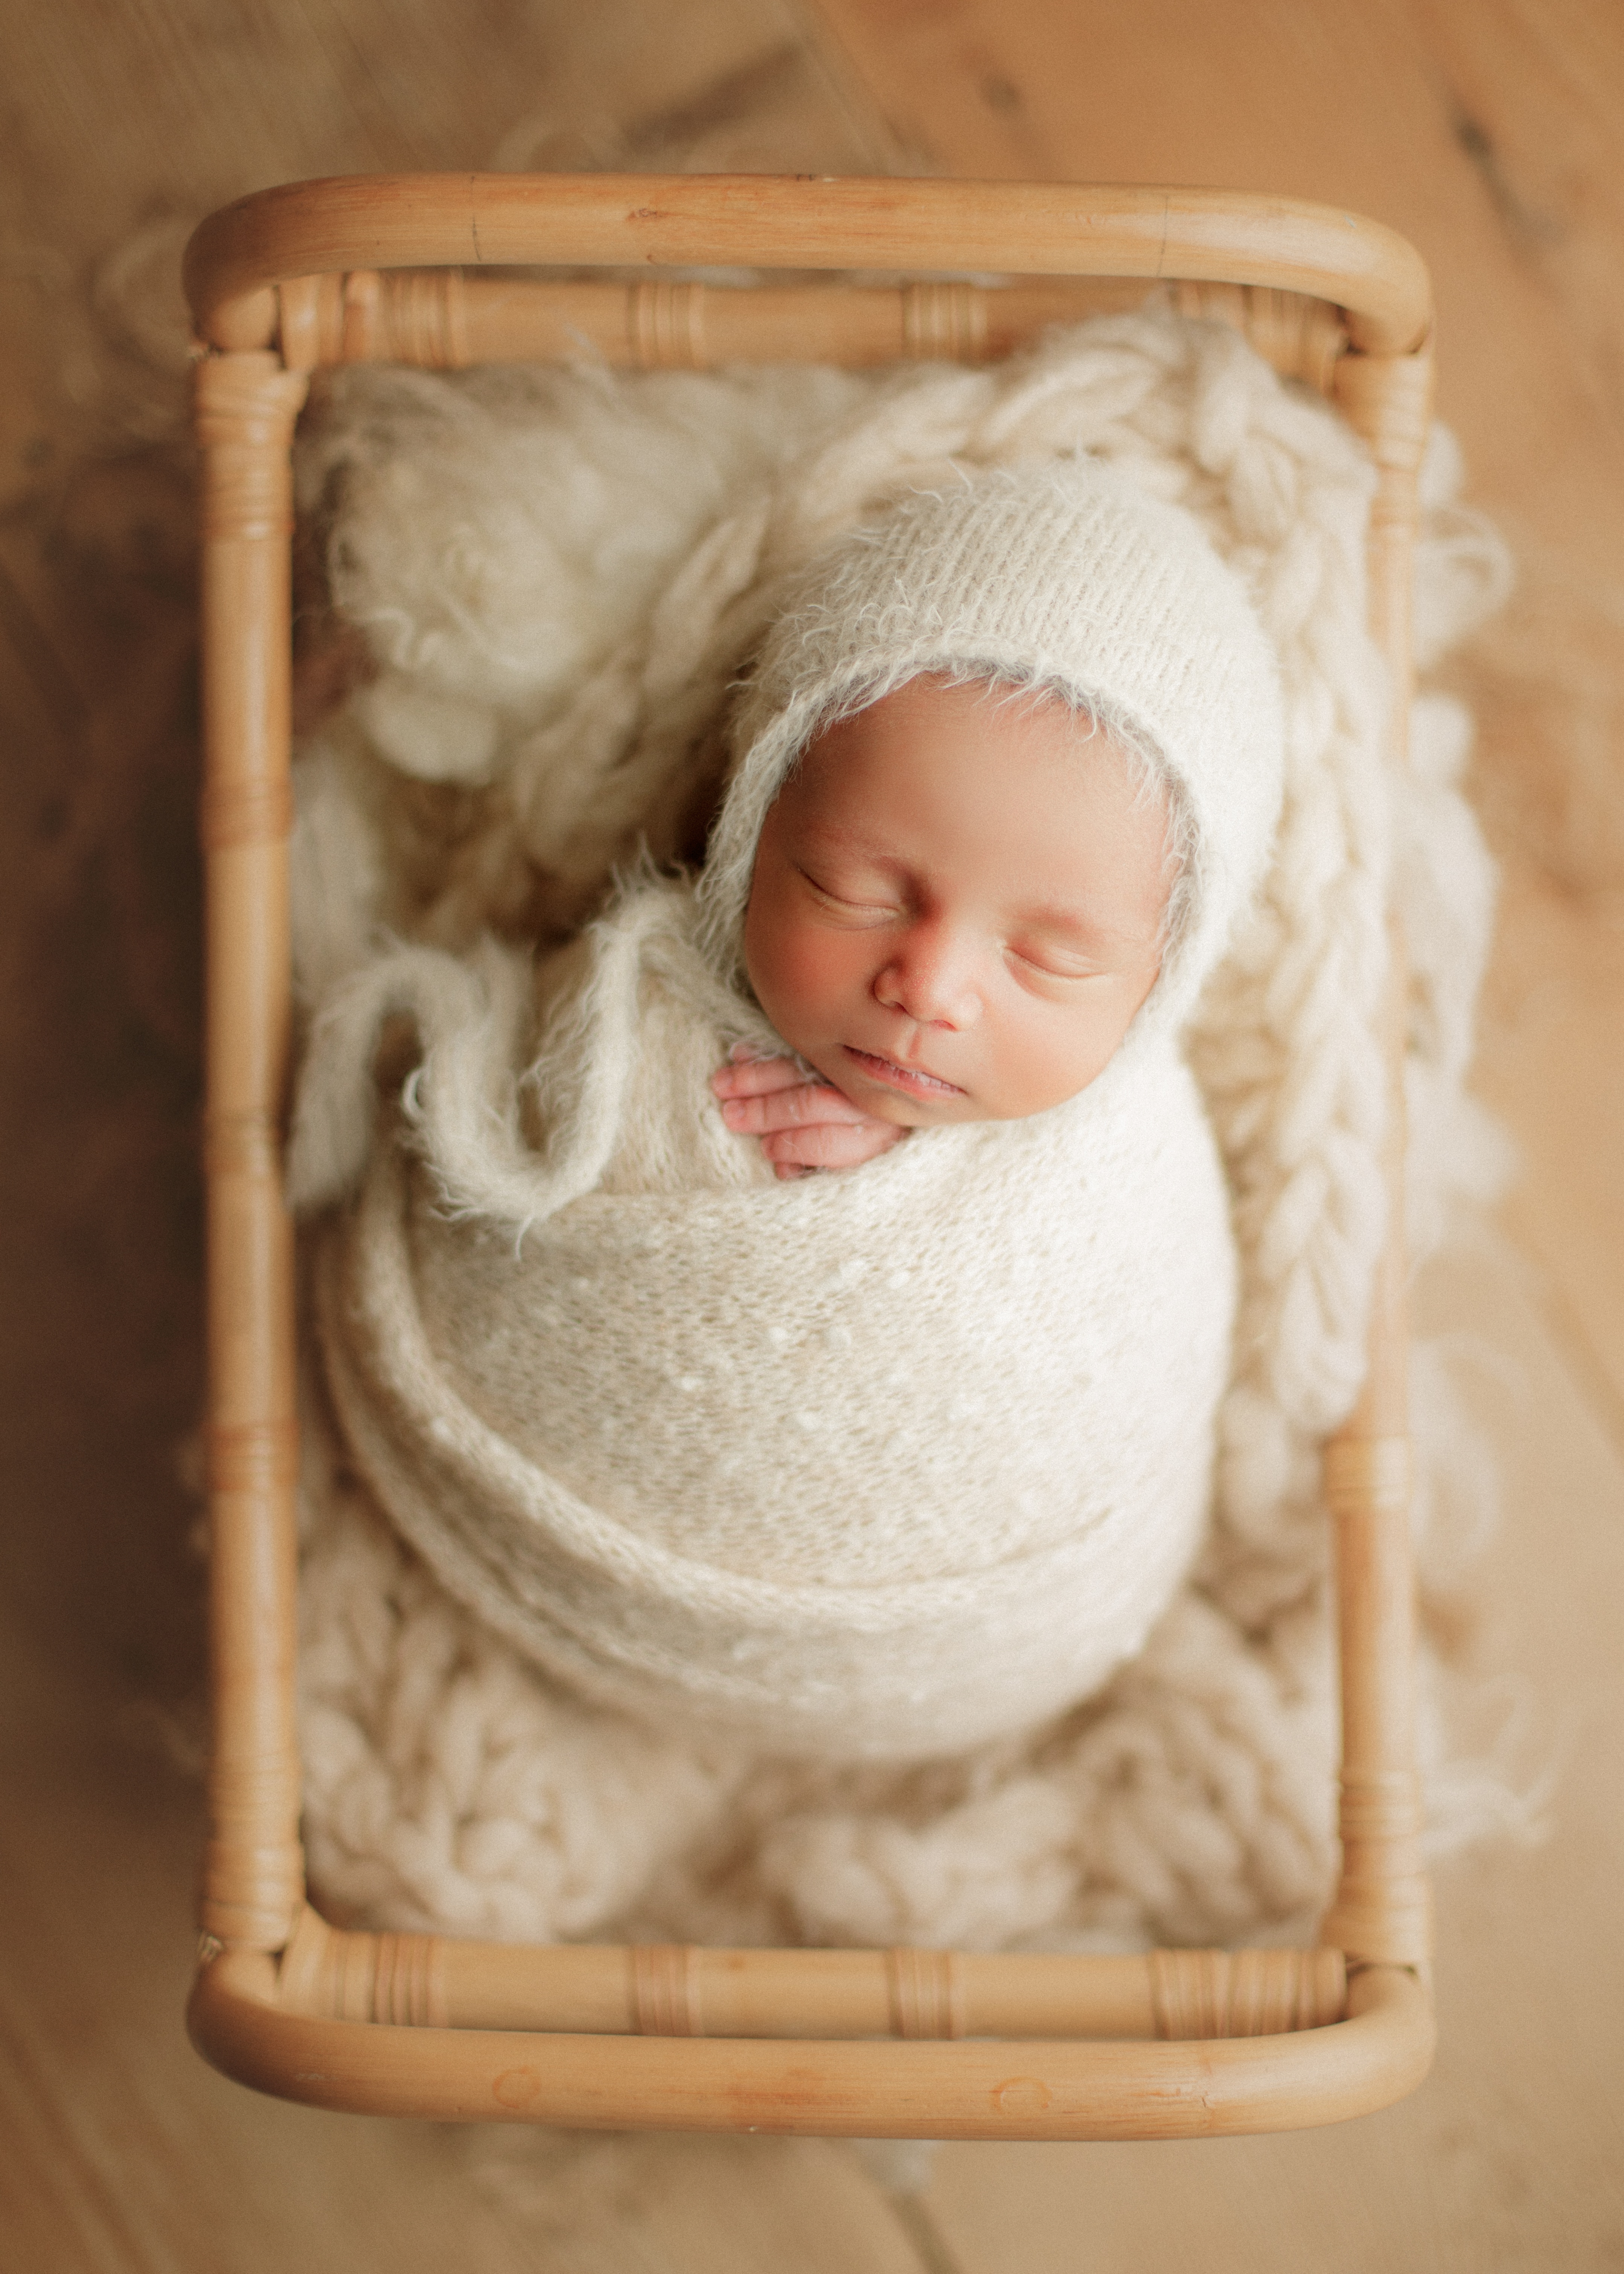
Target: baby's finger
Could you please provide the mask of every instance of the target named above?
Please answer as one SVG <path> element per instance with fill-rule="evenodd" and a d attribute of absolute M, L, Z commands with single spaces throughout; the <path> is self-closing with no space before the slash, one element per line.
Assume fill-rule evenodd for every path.
<path fill-rule="evenodd" d="M 871 1118 L 831 1086 L 802 1083 L 761 1096 L 725 1099 L 720 1110 L 729 1129 L 741 1133 L 756 1135 L 831 1124 L 861 1125 Z"/>
<path fill-rule="evenodd" d="M 868 1119 L 860 1126 L 830 1124 L 778 1133 L 763 1137 L 763 1152 L 782 1175 L 787 1167 L 837 1169 L 858 1166 L 891 1148 L 906 1133 L 899 1128 Z"/>
<path fill-rule="evenodd" d="M 712 1090 L 721 1097 L 764 1095 L 808 1081 L 806 1074 L 793 1058 L 779 1057 L 728 1063 L 710 1076 Z"/>

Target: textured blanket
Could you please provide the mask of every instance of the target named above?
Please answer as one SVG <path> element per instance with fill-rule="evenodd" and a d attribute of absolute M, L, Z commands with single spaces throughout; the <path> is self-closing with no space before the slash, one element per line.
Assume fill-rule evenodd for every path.
<path fill-rule="evenodd" d="M 1402 793 L 1383 763 L 1384 676 L 1363 630 L 1367 466 L 1346 433 L 1222 331 L 1151 313 L 1092 325 L 996 372 L 638 382 L 568 373 L 447 382 L 380 375 L 344 388 L 307 478 L 335 501 L 335 587 L 372 641 L 380 675 L 304 763 L 296 901 L 312 1040 L 292 1168 L 314 1235 L 330 1378 L 312 1391 L 305 1583 L 308 1833 L 317 1888 L 355 1915 L 498 1934 L 653 1933 L 983 1943 L 1253 1933 L 1316 1903 L 1328 1877 L 1334 1711 L 1315 1449 L 1356 1390 L 1381 1209 L 1382 1084 L 1370 1028 L 1395 875 L 1416 951 L 1411 1096 L 1419 1231 L 1485 1158 L 1460 1087 L 1491 895 L 1485 855 L 1452 783 L 1465 746 L 1458 713 L 1421 705 L 1417 783 Z M 1170 1057 L 1032 1123 L 918 1137 L 853 1177 L 769 1188 L 718 1127 L 693 1142 L 733 1148 L 685 1219 L 697 1269 L 662 1248 L 695 1159 L 647 1138 L 648 1115 L 542 1114 L 522 1082 L 538 1032 L 525 953 L 477 937 L 569 924 L 643 832 L 665 855 L 714 755 L 706 730 L 785 577 L 829 531 L 944 472 L 1081 448 L 1194 509 L 1243 575 L 1280 653 L 1289 712 L 1287 803 L 1274 874 L 1187 1035 L 1188 1073 Z M 596 1015 L 666 1020 L 665 1065 L 709 1068 L 728 1020 L 685 979 L 681 894 L 645 885 L 597 935 Z M 934 1486 L 903 1516 L 873 1491 L 861 1431 L 898 1423 L 894 1400 L 870 1396 L 857 1434 L 840 1335 L 866 1326 L 907 1363 L 921 1347 L 916 1269 L 932 1293 L 899 1455 Z M 1113 1434 L 1150 1446 L 1137 1399 L 1165 1362 L 1171 1319 L 1196 1385 L 1228 1368 L 1211 1492 L 1201 1428 L 1156 1447 L 1155 1523 L 1133 1533 L 1149 1470 L 1111 1472 Z M 1493 545 L 1448 505 L 1441 458 L 1421 620 L 1432 642 L 1474 618 L 1502 573 Z M 1091 1160 L 1129 1189 L 1155 1102 L 1156 1177 L 1177 1165 L 1190 1218 L 1149 1258 L 1091 1198 Z M 404 1009 L 421 1033 L 404 1122 L 371 1130 L 364 1065 L 385 1017 Z M 948 1208 L 1003 1215 L 979 1317 L 945 1223 Z M 502 592 L 520 567 L 541 629 L 492 659 L 477 595 Z M 506 1306 L 563 1390 L 543 1402 L 476 1322 Z M 957 1470 L 954 1375 L 1014 1416 Z M 778 1457 L 796 1435 L 839 1490 L 809 1504 Z M 635 518 L 648 557 L 593 566 L 590 534 Z M 1207 1522 L 1199 1559 L 1132 1662 L 1078 1707 L 1154 1616 Z M 696 450 L 704 389 L 718 418 L 749 400 L 727 449 Z M 1214 1145 L 1240 1257 L 1237 1333 L 1227 1358 L 1228 1238 Z M 743 1517 L 719 1513 L 705 1481 L 737 1453 Z M 733 1406 L 717 1351 L 739 1352 L 754 1379 Z M 602 1050 L 553 1065 L 582 1098 Z M 671 505 L 660 554 L 636 498 Z M 1004 1336 L 1046 1362 L 1011 1381 Z M 773 1457 L 763 1460 L 744 1404 L 770 1417 Z M 1074 1272 L 1087 1295 L 1063 1319 L 1055 1293 Z M 628 1285 L 650 1289 L 644 1327 L 627 1321 Z M 786 1308 L 784 1263 L 811 1282 Z"/>
<path fill-rule="evenodd" d="M 1228 1372 L 1235 1274 L 1223 1177 L 1193 1082 L 1170 1043 L 1124 1056 L 1076 1100 L 1033 1119 L 918 1133 L 865 1171 L 776 1183 L 756 1147 L 723 1129 L 706 1080 L 737 1029 L 692 942 L 692 890 L 646 883 L 603 925 L 565 1066 L 519 1029 L 510 1062 L 470 1065 L 465 1037 L 514 1032 L 490 998 L 523 988 L 523 970 L 486 957 L 483 975 L 419 950 L 381 960 L 361 983 L 395 1010 L 411 1000 L 425 1036 L 411 1152 L 378 1146 L 362 1200 L 325 1241 L 319 1280 L 327 1374 L 351 1457 L 394 1522 L 455 1594 L 523 1652 L 589 1696 L 798 1754 L 908 1757 L 951 1752 L 1029 1725 L 1093 1692 L 1144 1640 L 1192 1557 L 1210 1496 L 1213 1420 Z M 515 1089 L 524 1069 L 534 1096 L 590 1098 L 526 1171 L 519 1132 L 501 1192 L 459 1141 L 464 1096 Z M 618 1097 L 590 1096 L 619 1058 Z"/>

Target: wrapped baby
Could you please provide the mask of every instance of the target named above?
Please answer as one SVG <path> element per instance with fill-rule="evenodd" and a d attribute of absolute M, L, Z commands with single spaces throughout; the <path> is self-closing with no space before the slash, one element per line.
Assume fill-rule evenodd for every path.
<path fill-rule="evenodd" d="M 293 1177 L 306 1205 L 323 1204 L 313 1269 L 327 1388 L 350 1470 L 448 1589 L 533 1662 L 585 1698 L 792 1756 L 904 1760 L 951 1752 L 1028 1726 L 1093 1692 L 1141 1643 L 1189 1568 L 1209 1504 L 1215 1414 L 1229 1371 L 1237 1267 L 1223 1174 L 1178 1037 L 1267 861 L 1282 789 L 1277 666 L 1239 583 L 1190 516 L 1080 457 L 912 495 L 835 543 L 799 576 L 733 694 L 731 776 L 698 877 L 636 877 L 582 939 L 540 961 L 492 942 L 468 959 L 410 946 L 378 957 L 327 1005 L 312 1036 L 299 1103 Z M 373 1125 L 380 1035 L 404 1016 L 411 1065 L 397 1103 Z"/>

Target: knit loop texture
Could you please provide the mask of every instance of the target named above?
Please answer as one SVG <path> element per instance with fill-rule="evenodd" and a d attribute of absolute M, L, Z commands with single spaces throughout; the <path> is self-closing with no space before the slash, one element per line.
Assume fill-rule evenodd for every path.
<path fill-rule="evenodd" d="M 1461 1087 L 1492 886 L 1459 790 L 1461 714 L 1435 697 L 1418 706 L 1415 783 L 1388 771 L 1386 675 L 1365 631 L 1369 464 L 1348 433 L 1222 329 L 1152 312 L 1084 326 L 998 369 L 653 376 L 346 374 L 302 464 L 305 499 L 327 501 L 335 594 L 369 642 L 377 675 L 300 759 L 294 910 L 306 1042 L 291 1163 L 329 1361 L 309 1391 L 302 1680 L 312 1878 L 353 1916 L 489 1934 L 1026 1944 L 1228 1939 L 1305 1913 L 1328 1878 L 1335 1713 L 1316 1448 L 1357 1394 L 1382 1209 L 1383 1085 L 1375 1031 L 1390 883 L 1416 914 L 1410 1103 L 1416 1231 L 1426 1238 L 1495 1157 Z M 681 1118 L 718 1043 L 760 1041 L 680 887 L 635 879 L 587 937 L 537 971 L 527 937 L 569 934 L 638 853 L 679 854 L 695 798 L 726 777 L 731 690 L 819 556 L 904 501 L 1086 456 L 1142 498 L 1192 516 L 1261 628 L 1277 666 L 1284 789 L 1269 872 L 1200 992 L 1124 1071 L 1033 1123 L 920 1135 L 854 1175 L 773 1189 L 750 1146 Z M 951 1320 L 989 1395 L 1011 1395 L 1005 1512 L 978 1547 L 916 1537 L 868 1508 L 819 1566 L 815 1494 L 754 1512 L 786 1546 L 782 1569 L 736 1540 L 723 1559 L 615 1502 L 628 1472 L 588 1457 L 574 1424 L 615 1303 L 590 1281 L 603 1224 L 627 1253 L 697 1183 L 707 1281 L 615 1352 L 651 1430 L 638 1457 L 683 1463 L 682 1406 L 729 1345 L 770 1352 L 775 1325 L 815 1344 L 807 1379 L 832 1385 L 861 1297 L 906 1352 L 910 1236 L 990 1189 L 1019 1235 L 984 1314 L 1001 1322 L 1031 1300 L 1034 1257 L 1075 1275 L 1083 1322 L 1122 1260 L 1083 1193 L 1056 1246 L 1052 1150 L 1076 1122 L 1133 1150 L 1139 1092 L 1154 1100 L 1187 1216 L 1129 1341 L 1212 1374 L 1216 1445 L 1171 1445 L 1159 1535 L 1111 1541 L 1124 1595 L 1109 1645 L 1071 1655 L 1041 1598 L 1098 1605 L 1110 1496 L 1087 1504 L 1089 1457 L 1110 1444 L 1103 1398 L 1067 1444 Z M 1433 628 L 1462 629 L 1504 586 L 1500 550 L 1451 508 L 1447 576 L 1427 592 Z M 568 1390 L 550 1408 L 473 1329 L 499 1275 Z M 768 1213 L 821 1253 L 821 1278 L 794 1296 L 755 1280 L 748 1225 Z M 535 1475 L 550 1479 L 548 1570 L 489 1554 L 491 1487 L 533 1529 Z M 380 1109 L 371 1068 L 405 1017 L 414 1038 L 399 1103 Z M 921 1388 L 933 1434 L 953 1437 L 946 1375 Z M 876 1617 L 858 1668 L 816 1649 L 861 1629 L 861 1605 Z M 743 1404 L 706 1458 L 757 1450 Z M 807 1402 L 811 1475 L 840 1449 Z M 1440 1821 L 1464 1824 L 1474 1801 L 1439 1776 Z M 1042 1460 L 1065 1455 L 1073 1498 L 1056 1501 Z M 1017 1616 L 998 1575 L 1040 1580 Z M 772 1418 L 775 1446 L 799 1427 L 787 1394 Z M 598 1587 L 620 1588 L 616 1646 Z"/>

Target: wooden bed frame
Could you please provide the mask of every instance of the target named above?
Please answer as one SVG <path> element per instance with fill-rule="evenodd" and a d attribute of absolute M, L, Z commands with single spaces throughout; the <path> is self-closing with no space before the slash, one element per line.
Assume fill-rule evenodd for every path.
<path fill-rule="evenodd" d="M 288 866 L 291 433 L 315 368 L 382 358 L 432 367 L 590 354 L 631 367 L 999 356 L 1050 322 L 1139 303 L 1159 283 L 1180 309 L 1235 323 L 1280 370 L 1323 392 L 1368 445 L 1379 471 L 1371 536 L 1372 617 L 1398 687 L 1394 733 L 1404 732 L 1416 481 L 1431 403 L 1430 282 L 1412 247 L 1372 222 L 1302 201 L 1201 190 L 895 179 L 505 175 L 360 177 L 296 184 L 247 198 L 205 222 L 188 248 L 185 279 L 199 335 L 198 425 L 203 456 L 210 1409 L 214 1732 L 193 2039 L 229 2075 L 322 2107 L 444 2119 L 947 2138 L 1162 2138 L 1293 2127 L 1368 2112 L 1411 2090 L 1431 2061 L 1430 1922 L 1412 1744 L 1414 1634 L 1401 1231 L 1402 959 L 1395 939 L 1389 989 L 1392 1220 L 1361 1403 L 1325 1450 L 1325 1496 L 1335 1529 L 1342 1721 L 1341 1879 L 1314 1949 L 1081 1956 L 505 1946 L 333 1929 L 307 1901 L 298 1826 L 294 1272 L 280 1160 L 289 1068 Z M 791 272 L 755 290 L 683 280 L 699 267 Z"/>

